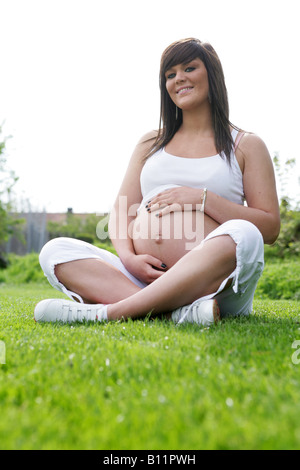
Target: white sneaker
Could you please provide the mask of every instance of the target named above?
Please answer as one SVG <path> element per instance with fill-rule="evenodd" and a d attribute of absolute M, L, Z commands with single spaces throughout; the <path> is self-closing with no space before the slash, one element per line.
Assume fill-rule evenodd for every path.
<path fill-rule="evenodd" d="M 179 324 L 186 322 L 191 323 L 196 323 L 203 326 L 209 326 L 216 323 L 221 320 L 219 307 L 215 299 L 201 301 L 197 300 L 191 304 L 179 308 L 173 311 L 171 317 L 172 321 Z"/>
<path fill-rule="evenodd" d="M 78 321 L 80 322 L 87 321 L 103 321 L 107 320 L 106 309 L 104 305 L 100 304 L 85 304 L 63 299 L 47 299 L 39 302 L 36 306 L 34 312 L 34 320 L 37 322 L 52 322 L 61 321 L 64 323 L 70 323 Z"/>

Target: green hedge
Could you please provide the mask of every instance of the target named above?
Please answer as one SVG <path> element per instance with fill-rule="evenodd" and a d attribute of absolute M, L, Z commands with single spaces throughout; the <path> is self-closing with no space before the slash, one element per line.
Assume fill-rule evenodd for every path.
<path fill-rule="evenodd" d="M 281 299 L 300 300 L 300 265 L 299 260 L 295 258 L 296 259 L 277 261 L 272 262 L 267 260 L 263 274 L 258 284 L 256 292 L 256 298 L 267 299 Z"/>
<path fill-rule="evenodd" d="M 8 268 L 0 270 L 0 283 L 2 282 L 18 284 L 33 282 L 47 282 L 46 278 L 40 266 L 38 257 L 38 253 L 32 253 L 25 256 L 20 256 L 12 254 L 9 255 L 8 264 Z"/>

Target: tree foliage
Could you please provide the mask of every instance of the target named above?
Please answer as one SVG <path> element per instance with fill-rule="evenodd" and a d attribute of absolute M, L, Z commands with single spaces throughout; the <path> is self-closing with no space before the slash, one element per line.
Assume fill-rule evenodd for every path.
<path fill-rule="evenodd" d="M 103 217 L 92 214 L 88 214 L 84 217 L 78 215 L 68 211 L 65 222 L 57 222 L 49 221 L 47 225 L 47 229 L 49 234 L 50 239 L 63 236 L 64 237 L 70 237 L 79 239 L 93 244 L 98 243 L 102 241 L 102 243 L 109 242 L 108 237 L 104 240 L 100 240 L 97 236 L 96 231 L 97 225 Z"/>
<path fill-rule="evenodd" d="M 5 149 L 7 138 L 1 138 L 0 145 L 0 242 L 5 241 L 7 238 L 13 231 L 16 221 L 10 213 L 12 209 L 12 190 L 14 186 L 18 179 L 15 174 L 12 170 L 7 169 L 7 162 L 5 153 Z M 2 133 L 2 129 L 0 126 L 0 136 Z"/>
<path fill-rule="evenodd" d="M 281 193 L 280 202 L 281 230 L 277 240 L 272 247 L 266 247 L 266 252 L 267 256 L 279 258 L 295 257 L 300 255 L 300 201 L 296 199 L 291 199 L 288 194 L 289 190 L 288 186 L 291 174 L 295 166 L 295 159 L 287 159 L 283 164 L 281 163 L 278 155 L 276 154 L 273 159 L 275 170 L 279 180 Z"/>
<path fill-rule="evenodd" d="M 5 152 L 7 137 L 2 137 L 2 128 L 0 125 L 0 137 L 1 135 L 0 144 L 0 266 L 5 266 L 5 260 L 3 254 L 1 254 L 1 245 L 14 233 L 16 233 L 16 227 L 20 225 L 23 221 L 15 218 L 12 214 L 13 204 L 12 191 L 14 186 L 18 179 L 13 171 L 7 168 L 7 162 Z"/>

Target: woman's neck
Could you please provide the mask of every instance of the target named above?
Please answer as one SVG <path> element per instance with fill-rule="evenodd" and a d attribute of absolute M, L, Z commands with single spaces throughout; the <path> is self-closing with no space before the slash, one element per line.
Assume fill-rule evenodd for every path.
<path fill-rule="evenodd" d="M 205 109 L 200 111 L 198 110 L 187 110 L 182 112 L 183 119 L 181 124 L 180 131 L 185 133 L 203 135 L 210 135 L 214 133 L 213 129 L 211 113 L 210 106 Z"/>

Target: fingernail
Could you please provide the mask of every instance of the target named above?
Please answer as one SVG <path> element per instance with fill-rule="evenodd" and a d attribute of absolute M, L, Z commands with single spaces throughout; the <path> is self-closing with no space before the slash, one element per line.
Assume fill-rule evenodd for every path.
<path fill-rule="evenodd" d="M 150 210 L 150 208 L 145 209 L 149 212 Z"/>
<path fill-rule="evenodd" d="M 167 267 L 165 263 L 162 263 L 161 266 L 162 268 L 166 268 Z"/>

